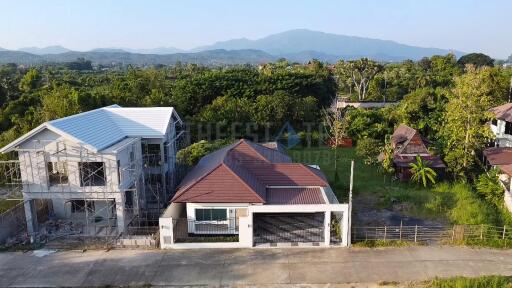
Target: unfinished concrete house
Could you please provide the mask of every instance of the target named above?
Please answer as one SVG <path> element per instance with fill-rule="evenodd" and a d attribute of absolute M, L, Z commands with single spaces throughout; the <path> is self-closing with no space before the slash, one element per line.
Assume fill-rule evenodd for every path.
<path fill-rule="evenodd" d="M 61 226 L 68 225 L 66 233 L 71 235 L 92 236 L 116 236 L 150 230 L 158 228 L 158 218 L 171 198 L 175 187 L 176 165 L 175 156 L 181 133 L 182 121 L 174 109 L 170 107 L 136 108 L 122 108 L 116 104 L 44 123 L 1 149 L 1 153 L 17 152 L 19 160 L 11 162 L 19 168 L 28 233 L 35 235 L 42 233 L 59 233 L 44 225 L 48 222 L 59 221 Z M 43 219 L 38 219 L 35 205 L 42 200 L 48 204 L 48 212 Z"/>

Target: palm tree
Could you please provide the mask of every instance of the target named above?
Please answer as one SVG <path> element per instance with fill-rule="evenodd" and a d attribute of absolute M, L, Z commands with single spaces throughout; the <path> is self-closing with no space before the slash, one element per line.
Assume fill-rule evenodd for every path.
<path fill-rule="evenodd" d="M 437 175 L 435 171 L 431 168 L 427 166 L 427 163 L 423 161 L 421 157 L 418 155 L 416 155 L 416 163 L 410 163 L 410 164 L 412 175 L 411 179 L 417 182 L 418 183 L 422 183 L 425 188 L 426 186 L 427 188 L 428 182 L 430 182 L 435 185 L 435 179 Z"/>

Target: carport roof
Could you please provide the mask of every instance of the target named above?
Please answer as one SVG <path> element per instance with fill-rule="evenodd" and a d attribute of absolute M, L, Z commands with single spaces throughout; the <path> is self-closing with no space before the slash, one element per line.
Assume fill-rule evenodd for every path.
<path fill-rule="evenodd" d="M 309 188 L 311 187 L 306 187 L 302 188 L 267 188 L 267 204 L 287 205 L 288 204 L 326 204 L 324 199 L 322 190 L 317 187 Z"/>

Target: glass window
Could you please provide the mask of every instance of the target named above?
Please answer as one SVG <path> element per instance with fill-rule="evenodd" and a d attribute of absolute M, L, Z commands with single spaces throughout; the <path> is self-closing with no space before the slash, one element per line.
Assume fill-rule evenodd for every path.
<path fill-rule="evenodd" d="M 195 209 L 196 219 L 198 221 L 218 221 L 227 220 L 227 209 L 211 208 L 207 209 Z"/>
<path fill-rule="evenodd" d="M 512 123 L 507 121 L 505 125 L 505 134 L 512 135 Z"/>
<path fill-rule="evenodd" d="M 497 126 L 497 119 L 493 119 L 492 118 L 491 123 L 493 126 Z"/>
<path fill-rule="evenodd" d="M 50 186 L 54 185 L 63 184 L 69 184 L 67 166 L 65 162 L 47 162 L 47 167 L 49 183 Z"/>
<path fill-rule="evenodd" d="M 103 162 L 79 162 L 80 178 L 80 187 L 89 186 L 105 186 L 105 171 Z"/>

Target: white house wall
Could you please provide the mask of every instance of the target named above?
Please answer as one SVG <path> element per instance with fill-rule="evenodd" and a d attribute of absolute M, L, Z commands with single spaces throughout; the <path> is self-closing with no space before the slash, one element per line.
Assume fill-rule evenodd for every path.
<path fill-rule="evenodd" d="M 501 120 L 497 120 L 497 125 L 490 125 L 491 129 L 491 131 L 495 134 L 496 138 L 496 144 L 500 147 L 512 147 L 512 135 L 506 134 L 505 133 L 505 127 L 506 121 Z"/>

